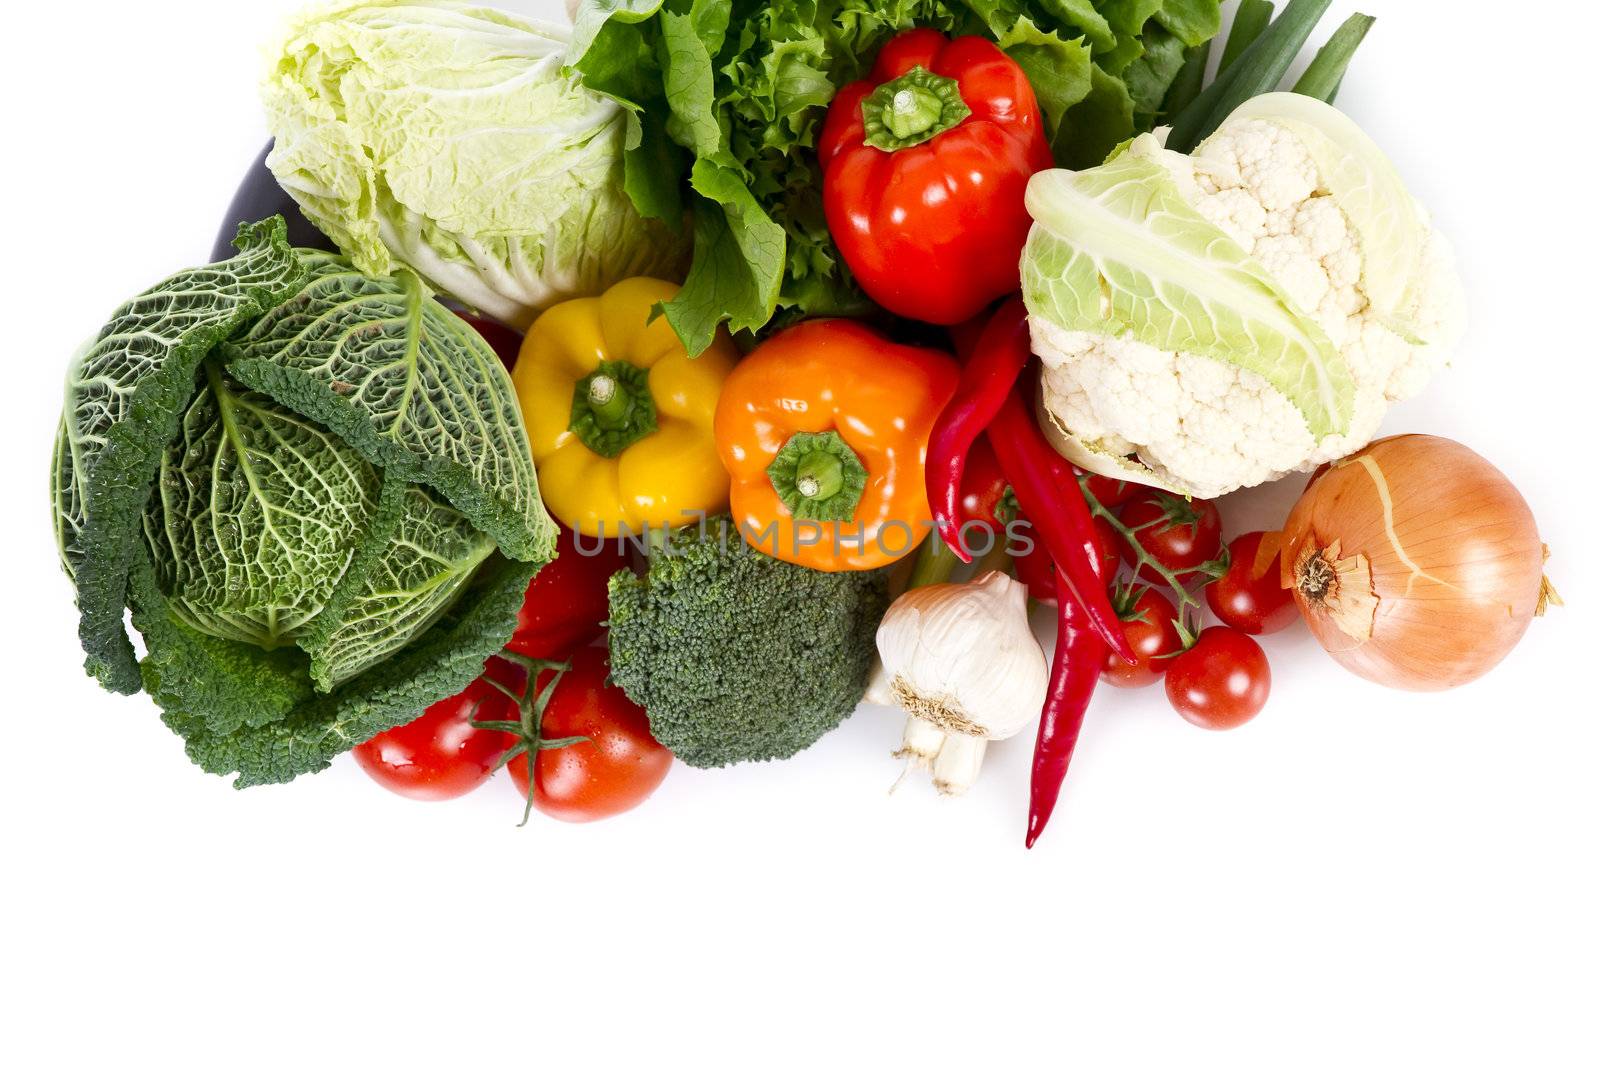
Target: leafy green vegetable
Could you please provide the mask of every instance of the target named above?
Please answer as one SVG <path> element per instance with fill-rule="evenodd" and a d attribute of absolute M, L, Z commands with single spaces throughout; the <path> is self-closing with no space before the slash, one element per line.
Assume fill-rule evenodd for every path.
<path fill-rule="evenodd" d="M 163 453 L 193 389 L 196 370 L 208 352 L 235 331 L 294 293 L 304 278 L 305 268 L 288 245 L 284 221 L 276 218 L 241 229 L 238 257 L 178 274 L 118 308 L 93 342 L 73 360 L 67 375 L 65 405 L 52 466 L 52 511 L 62 563 L 76 586 L 86 669 L 112 691 L 132 693 L 140 686 L 134 652 L 123 623 L 126 584 L 137 550 L 140 516 Z"/>
<path fill-rule="evenodd" d="M 510 635 L 529 579 L 554 553 L 554 525 L 543 509 L 523 427 L 508 376 L 487 343 L 431 298 L 416 276 L 366 278 L 342 258 L 288 248 L 281 218 L 241 228 L 239 257 L 184 273 L 130 302 L 73 365 L 52 471 L 53 510 L 64 566 L 77 587 L 92 672 L 120 691 L 147 688 L 200 765 L 250 786 L 320 769 L 331 756 L 459 691 Z M 129 608 L 148 655 L 137 664 L 121 620 Z"/>
<path fill-rule="evenodd" d="M 639 119 L 561 71 L 568 40 L 560 28 L 454 0 L 347 0 L 339 5 L 315 7 L 290 24 L 261 89 L 275 143 L 267 164 L 305 212 L 365 273 L 384 276 L 403 263 L 446 294 L 524 328 L 538 310 L 564 297 L 595 294 L 627 276 L 657 273 L 675 277 L 686 257 L 688 232 L 670 186 L 649 179 L 650 167 L 675 173 L 676 161 L 667 156 L 624 168 L 624 151 L 630 147 L 656 158 L 665 150 L 658 128 L 645 140 Z M 654 12 L 653 6 L 607 0 L 579 21 L 579 40 L 593 40 L 600 8 L 618 24 Z M 633 66 L 640 57 L 616 53 L 616 60 Z"/>
<path fill-rule="evenodd" d="M 229 640 L 247 641 L 269 649 L 290 642 L 323 610 L 372 519 L 378 503 L 380 473 L 330 431 L 227 379 L 216 361 L 206 361 L 202 387 L 183 416 L 180 432 L 166 451 L 145 522 L 146 538 L 157 572 L 175 610 L 195 629 Z"/>
<path fill-rule="evenodd" d="M 436 489 L 514 558 L 544 560 L 554 555 L 555 527 L 540 505 L 535 471 L 514 388 L 496 356 L 469 325 L 434 300 L 415 274 L 367 278 L 344 259 L 322 253 L 304 253 L 309 279 L 297 295 L 273 310 L 221 351 L 231 375 L 302 415 L 329 426 L 369 461 Z"/>
<path fill-rule="evenodd" d="M 888 603 L 885 575 L 881 571 L 858 574 L 821 572 L 778 561 L 747 546 L 729 520 L 675 533 L 667 546 L 651 553 L 648 574 L 639 578 L 624 570 L 611 581 L 610 656 L 613 680 L 648 712 L 654 736 L 692 766 L 711 767 L 741 762 L 785 759 L 808 747 L 852 712 L 862 696 L 875 651 L 875 631 Z"/>
<path fill-rule="evenodd" d="M 144 636 L 150 651 L 142 664 L 144 685 L 163 711 L 162 720 L 184 739 L 187 755 L 207 772 L 235 776 L 236 788 L 284 782 L 325 768 L 334 756 L 392 727 L 408 722 L 434 702 L 461 691 L 482 671 L 484 660 L 502 648 L 515 629 L 517 611 L 537 566 L 493 557 L 478 573 L 453 610 L 398 654 L 324 696 L 313 693 L 305 655 L 292 647 L 269 652 L 248 644 L 224 641 L 188 628 L 167 605 L 147 563 L 134 572 L 131 600 L 134 624 Z"/>
<path fill-rule="evenodd" d="M 1219 75 L 1228 71 L 1238 59 L 1260 36 L 1272 21 L 1275 11 L 1275 4 L 1270 0 L 1241 0 L 1219 61 Z"/>
<path fill-rule="evenodd" d="M 1157 120 L 1163 100 L 1189 52 L 1218 32 L 1219 0 L 729 0 L 585 0 L 579 6 L 569 61 L 588 89 L 620 103 L 627 115 L 625 187 L 640 215 L 664 218 L 686 202 L 694 210 L 695 257 L 683 290 L 663 311 L 691 352 L 703 351 L 720 323 L 751 331 L 801 315 L 869 313 L 828 233 L 820 202 L 821 177 L 813 150 L 827 106 L 841 86 L 865 75 L 881 45 L 901 30 L 926 25 L 953 35 L 980 34 L 997 41 L 1027 72 L 1046 118 L 1058 160 L 1073 167 L 1098 164 L 1118 144 Z"/>
<path fill-rule="evenodd" d="M 1257 373 L 1296 404 L 1316 438 L 1346 431 L 1353 414 L 1354 382 L 1348 366 L 1315 319 L 1301 311 L 1279 282 L 1243 248 L 1186 202 L 1168 169 L 1130 151 L 1095 169 L 1075 174 L 1057 170 L 1035 178 L 1028 191 L 1028 208 L 1036 223 L 1023 255 L 1023 292 L 1030 311 L 1066 330 L 1130 337 L 1163 350 L 1193 352 Z"/>
<path fill-rule="evenodd" d="M 1239 105 L 1254 97 L 1277 88 L 1332 0 L 1290 0 L 1282 14 L 1270 23 L 1194 102 L 1183 114 L 1176 116 L 1166 145 L 1173 150 L 1187 153 L 1218 128 Z M 1250 32 L 1242 26 L 1239 32 Z"/>
<path fill-rule="evenodd" d="M 1335 32 L 1317 54 L 1293 88 L 1293 92 L 1329 103 L 1335 99 L 1347 69 L 1360 45 L 1376 20 L 1371 16 L 1358 13 L 1349 17 Z"/>

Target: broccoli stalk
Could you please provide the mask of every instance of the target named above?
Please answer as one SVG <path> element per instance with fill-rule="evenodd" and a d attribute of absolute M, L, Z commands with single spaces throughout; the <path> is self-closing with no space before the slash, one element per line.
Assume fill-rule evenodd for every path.
<path fill-rule="evenodd" d="M 775 560 L 747 546 L 731 522 L 723 519 L 673 533 L 668 541 L 653 548 L 645 576 L 623 571 L 611 579 L 609 640 L 612 680 L 647 711 L 654 736 L 685 762 L 696 767 L 719 767 L 741 762 L 786 759 L 808 747 L 846 718 L 860 702 L 875 653 L 875 632 L 888 604 L 886 572 L 826 573 Z"/>

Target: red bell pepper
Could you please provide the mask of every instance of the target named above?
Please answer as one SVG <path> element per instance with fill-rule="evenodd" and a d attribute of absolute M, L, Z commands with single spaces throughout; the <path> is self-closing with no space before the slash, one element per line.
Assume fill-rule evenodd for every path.
<path fill-rule="evenodd" d="M 825 211 L 830 231 L 849 268 L 867 295 L 896 315 L 944 325 L 962 322 L 1019 286 L 1020 255 L 1031 225 L 1023 200 L 1029 177 L 1053 163 L 1036 97 L 1020 67 L 991 42 L 977 37 L 948 38 L 926 27 L 902 33 L 884 46 L 868 79 L 843 87 L 831 106 L 819 142 Z"/>

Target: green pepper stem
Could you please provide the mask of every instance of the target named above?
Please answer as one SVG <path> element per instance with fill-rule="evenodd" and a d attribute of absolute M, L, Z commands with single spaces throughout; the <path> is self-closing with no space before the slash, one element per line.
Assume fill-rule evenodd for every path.
<path fill-rule="evenodd" d="M 867 482 L 867 472 L 859 457 L 835 430 L 816 433 L 796 433 L 779 451 L 767 468 L 768 477 L 781 502 L 796 519 L 823 522 L 843 522 L 851 518 L 860 502 Z"/>
<path fill-rule="evenodd" d="M 578 381 L 575 387 L 569 428 L 590 450 L 603 457 L 612 458 L 657 429 L 657 411 L 649 389 L 647 370 L 621 361 L 606 361 L 590 374 Z"/>
<path fill-rule="evenodd" d="M 935 74 L 919 66 L 899 77 L 881 85 L 864 99 L 862 107 L 866 143 L 883 151 L 892 152 L 924 143 L 957 126 L 971 114 L 954 79 Z"/>
<path fill-rule="evenodd" d="M 602 373 L 598 373 L 589 379 L 588 391 L 589 407 L 597 421 L 608 426 L 617 426 L 625 420 L 630 406 L 630 400 L 618 387 L 615 379 Z"/>
<path fill-rule="evenodd" d="M 798 465 L 796 473 L 796 489 L 803 496 L 811 500 L 822 501 L 830 499 L 839 492 L 843 485 L 843 466 L 838 457 L 826 452 L 818 451 L 806 455 Z"/>

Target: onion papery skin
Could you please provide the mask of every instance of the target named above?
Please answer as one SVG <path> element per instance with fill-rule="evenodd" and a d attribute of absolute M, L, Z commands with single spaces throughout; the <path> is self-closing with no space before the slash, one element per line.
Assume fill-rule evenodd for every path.
<path fill-rule="evenodd" d="M 1532 512 L 1518 490 L 1491 464 L 1460 443 L 1433 436 L 1407 435 L 1381 440 L 1335 464 L 1309 485 L 1284 525 L 1281 571 L 1315 637 L 1337 661 L 1359 676 L 1395 689 L 1443 691 L 1479 678 L 1503 660 L 1524 635 L 1541 602 L 1544 550 Z M 1317 597 L 1310 555 L 1320 553 L 1339 562 L 1330 597 Z M 1370 619 L 1370 636 L 1361 639 L 1362 618 Z M 1370 583 L 1359 570 L 1363 561 L 1370 571 Z"/>

